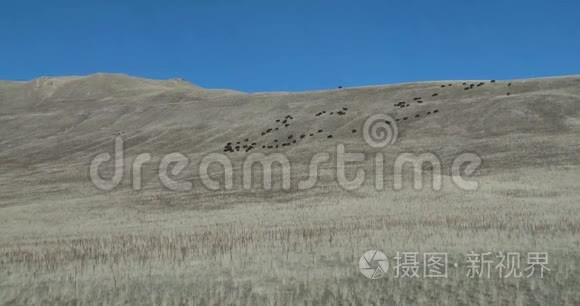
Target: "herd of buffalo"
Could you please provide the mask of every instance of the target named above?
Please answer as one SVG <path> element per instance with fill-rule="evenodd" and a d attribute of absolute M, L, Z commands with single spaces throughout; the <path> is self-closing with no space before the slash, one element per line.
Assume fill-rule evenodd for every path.
<path fill-rule="evenodd" d="M 275 125 L 260 132 L 256 140 L 251 140 L 247 138 L 235 141 L 230 141 L 225 144 L 223 151 L 232 153 L 242 151 L 249 152 L 257 148 L 274 150 L 283 148 L 298 144 L 301 141 L 307 138 L 318 137 L 323 137 L 330 139 L 334 137 L 330 130 L 325 132 L 323 129 L 314 129 L 299 133 L 294 134 L 291 129 L 289 129 L 294 119 L 293 115 L 286 115 L 285 117 L 273 120 Z M 346 106 L 339 109 L 330 111 L 322 110 L 313 115 L 320 120 L 326 118 L 330 120 L 339 120 L 331 117 L 338 116 L 346 116 L 349 110 Z M 427 116 L 439 113 L 438 109 L 428 111 L 418 112 L 411 116 L 395 118 L 395 122 L 406 121 L 410 118 L 419 118 L 422 116 Z M 411 103 L 419 104 L 423 104 L 426 99 L 419 96 L 413 98 L 412 102 L 402 101 L 396 102 L 393 106 L 403 109 L 411 106 Z M 472 83 L 463 82 L 465 92 L 486 85 L 486 82 Z M 441 84 L 439 88 L 446 88 L 453 87 L 453 83 Z M 271 140 L 269 136 L 267 141 L 265 136 L 270 134 L 280 135 Z M 438 92 L 430 94 L 432 99 L 440 96 Z M 508 89 L 511 88 L 512 82 L 507 84 Z M 351 132 L 356 133 L 357 129 L 352 129 Z M 496 80 L 491 80 L 490 83 L 496 83 Z M 512 95 L 509 91 L 505 95 Z M 386 121 L 387 124 L 393 124 L 389 121 Z M 306 127 L 300 126 L 301 130 Z M 339 89 L 343 88 L 340 85 Z"/>

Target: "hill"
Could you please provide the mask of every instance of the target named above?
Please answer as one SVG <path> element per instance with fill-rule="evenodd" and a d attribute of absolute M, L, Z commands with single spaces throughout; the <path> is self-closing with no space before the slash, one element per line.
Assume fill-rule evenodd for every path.
<path fill-rule="evenodd" d="M 209 90 L 181 80 L 152 80 L 114 74 L 99 74 L 87 76 L 42 78 L 27 82 L 0 82 L 0 239 L 0 289 L 0 303 L 52 303 L 108 299 L 112 304 L 128 297 L 146 304 L 157 298 L 179 303 L 188 296 L 197 302 L 280 302 L 287 301 L 321 303 L 344 301 L 415 303 L 430 301 L 441 303 L 504 302 L 580 302 L 573 285 L 578 279 L 576 268 L 580 262 L 577 253 L 580 215 L 578 182 L 580 118 L 580 76 L 516 80 L 470 80 L 426 82 L 305 92 L 244 93 L 230 90 Z M 443 250 L 456 260 L 470 250 L 511 251 L 547 250 L 559 263 L 536 295 L 529 292 L 539 280 L 515 279 L 500 287 L 498 279 L 478 284 L 465 279 L 462 270 L 446 283 L 421 281 L 398 284 L 400 290 L 380 290 L 398 280 L 389 277 L 383 283 L 366 280 L 355 267 L 365 250 L 382 248 L 389 257 L 397 250 Z M 91 179 L 90 166 L 101 153 L 115 154 L 115 142 L 122 141 L 125 159 L 122 179 L 113 190 L 100 190 Z M 442 189 L 412 187 L 412 171 L 397 173 L 396 162 L 404 154 L 430 154 L 440 163 L 441 174 L 432 163 L 420 165 L 427 174 L 445 178 Z M 474 154 L 481 162 L 470 177 L 480 185 L 475 191 L 450 183 L 454 161 L 465 153 Z M 281 155 L 289 164 L 250 174 L 255 179 L 251 189 L 244 188 L 244 162 L 256 153 Z M 209 175 L 223 186 L 214 191 L 206 186 L 200 169 L 206 156 L 221 156 L 232 162 L 233 188 L 224 188 L 224 169 L 210 165 Z M 362 169 L 366 179 L 355 189 L 338 183 L 337 148 L 343 145 L 347 152 L 363 153 L 364 159 L 346 165 L 345 176 L 351 179 Z M 188 159 L 183 170 L 169 174 L 174 182 L 192 184 L 187 190 L 175 191 L 160 179 L 161 160 L 175 153 Z M 365 137 L 367 119 L 378 114 L 388 115 L 378 127 L 397 136 L 391 144 L 374 148 Z M 313 156 L 328 152 L 330 160 L 320 164 L 317 184 L 303 190 L 299 184 L 310 176 Z M 151 156 L 143 166 L 141 188 L 135 188 L 134 160 L 143 153 Z M 376 190 L 377 153 L 381 155 L 384 188 Z M 99 166 L 102 177 L 111 178 L 116 168 L 111 160 Z M 263 189 L 259 180 L 272 172 L 273 189 Z M 287 189 L 280 179 L 286 169 L 291 172 Z M 405 187 L 393 188 L 400 175 Z M 515 294 L 509 293 L 508 286 L 518 287 Z M 67 279 L 74 276 L 74 291 Z"/>

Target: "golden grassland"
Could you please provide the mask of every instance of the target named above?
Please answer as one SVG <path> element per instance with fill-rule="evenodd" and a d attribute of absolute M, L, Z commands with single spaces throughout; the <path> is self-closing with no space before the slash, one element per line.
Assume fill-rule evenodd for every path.
<path fill-rule="evenodd" d="M 2 235 L 0 241 L 0 304 L 10 305 L 33 304 L 125 304 L 286 304 L 301 305 L 338 304 L 366 305 L 403 304 L 553 304 L 580 304 L 579 281 L 580 220 L 578 168 L 517 170 L 480 177 L 480 189 L 469 193 L 447 185 L 440 191 L 411 189 L 377 192 L 366 186 L 354 193 L 327 185 L 324 197 L 313 194 L 294 198 L 235 197 L 226 195 L 200 199 L 195 193 L 183 195 L 161 191 L 120 191 L 114 194 L 102 193 L 92 197 L 57 199 L 4 208 L 0 220 Z M 358 270 L 358 260 L 365 251 L 374 249 L 384 251 L 391 261 L 396 252 L 445 252 L 449 254 L 449 277 L 445 279 L 413 278 L 395 278 L 392 270 L 387 272 L 387 277 L 377 280 L 366 279 Z M 467 277 L 466 256 L 469 251 L 494 252 L 549 252 L 551 271 L 543 277 L 500 279 L 494 271 L 491 278 L 473 279 Z"/>

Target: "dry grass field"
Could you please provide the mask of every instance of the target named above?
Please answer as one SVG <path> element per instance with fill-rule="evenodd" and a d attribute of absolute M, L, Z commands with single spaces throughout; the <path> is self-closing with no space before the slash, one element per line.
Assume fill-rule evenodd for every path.
<path fill-rule="evenodd" d="M 299 93 L 244 93 L 200 88 L 181 80 L 160 81 L 140 79 L 121 75 L 100 74 L 83 77 L 43 78 L 28 82 L 0 82 L 0 305 L 75 305 L 79 304 L 278 305 L 436 305 L 580 305 L 580 157 L 580 76 L 508 81 L 449 81 L 379 86 Z M 491 277 L 469 278 L 466 255 L 470 252 L 519 252 L 524 270 L 526 253 L 548 252 L 550 271 L 542 276 L 500 278 L 493 262 Z M 290 189 L 283 189 L 280 183 L 282 167 L 273 167 L 273 190 L 263 190 L 258 179 L 249 191 L 242 187 L 242 161 L 251 153 L 282 153 L 292 165 Z M 394 277 L 396 252 L 447 252 L 448 278 L 412 278 Z M 92 159 L 102 152 L 114 153 L 115 137 L 123 137 L 126 162 L 122 182 L 112 190 L 100 190 L 90 181 L 89 168 Z M 396 178 L 393 163 L 401 153 L 432 153 L 440 159 L 443 171 L 439 176 L 428 167 L 423 189 L 413 189 L 410 168 L 402 173 L 403 189 L 392 188 Z M 197 170 L 203 156 L 221 152 L 233 162 L 234 188 L 211 190 L 203 186 Z M 398 119 L 398 141 L 383 148 L 372 148 L 364 141 L 362 131 L 365 120 L 372 114 L 386 114 Z M 172 191 L 160 182 L 158 167 L 163 156 L 176 151 L 188 157 L 189 165 L 173 179 L 194 184 L 190 191 Z M 346 173 L 349 178 L 362 168 L 366 171 L 364 184 L 350 191 L 336 181 L 336 145 L 344 144 L 348 152 L 364 152 L 366 160 L 348 165 Z M 464 190 L 452 182 L 449 169 L 455 157 L 466 152 L 477 154 L 483 163 L 470 178 L 479 184 L 477 190 Z M 359 258 L 368 250 L 380 250 L 387 255 L 391 267 L 384 278 L 370 280 L 359 272 Z M 312 155 L 329 152 L 332 160 L 323 164 L 315 187 L 302 191 L 296 184 L 307 177 Z M 152 160 L 143 167 L 143 189 L 132 189 L 132 161 L 141 153 L 151 153 Z M 384 190 L 375 189 L 374 155 L 384 156 Z M 245 142 L 257 142 L 252 151 L 223 152 L 227 142 Z M 442 190 L 431 189 L 429 175 L 443 178 Z M 112 176 L 113 165 L 107 162 L 102 165 L 103 176 Z M 268 147 L 295 138 L 288 146 Z M 212 168 L 216 179 L 222 176 L 219 168 Z M 281 122 L 291 116 L 288 127 Z M 403 100 L 408 106 L 394 106 Z"/>

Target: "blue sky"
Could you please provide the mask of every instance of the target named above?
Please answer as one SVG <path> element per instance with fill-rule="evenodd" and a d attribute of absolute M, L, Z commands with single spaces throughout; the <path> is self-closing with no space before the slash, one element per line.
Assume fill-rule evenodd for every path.
<path fill-rule="evenodd" d="M 503 79 L 580 74 L 580 1 L 499 1 L 493 0 L 471 1 L 313 1 L 194 1 L 74 1 L 47 0 L 43 1 L 6 1 L 0 5 L 0 80 L 27 80 L 42 76 L 81 75 L 99 72 L 115 72 L 144 77 L 162 79 L 181 77 L 201 86 L 211 88 L 230 88 L 249 92 L 262 91 L 298 91 L 329 88 L 430 80 L 469 79 Z"/>

